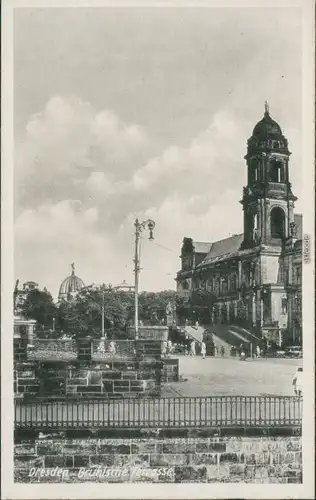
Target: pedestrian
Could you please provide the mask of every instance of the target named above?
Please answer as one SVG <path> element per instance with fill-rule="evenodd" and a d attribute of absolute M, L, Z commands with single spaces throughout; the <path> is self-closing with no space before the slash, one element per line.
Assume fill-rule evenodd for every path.
<path fill-rule="evenodd" d="M 219 350 L 217 345 L 215 346 L 216 354 L 217 356 L 219 354 Z"/>
<path fill-rule="evenodd" d="M 202 359 L 205 359 L 206 353 L 206 345 L 204 341 L 202 341 L 201 346 L 201 351 Z"/>
<path fill-rule="evenodd" d="M 241 361 L 245 361 L 246 357 L 245 351 L 243 349 L 240 354 L 240 359 Z"/>
<path fill-rule="evenodd" d="M 168 355 L 171 355 L 173 350 L 173 347 L 172 342 L 173 341 L 169 340 L 168 339 L 167 348 Z"/>
<path fill-rule="evenodd" d="M 162 356 L 165 357 L 167 356 L 167 341 L 163 341 L 162 344 Z"/>
<path fill-rule="evenodd" d="M 195 346 L 195 342 L 193 339 L 190 345 L 190 352 L 191 356 L 195 356 L 196 354 Z"/>
<path fill-rule="evenodd" d="M 261 346 L 257 345 L 256 350 L 257 358 L 260 358 L 261 352 L 260 347 Z"/>
<path fill-rule="evenodd" d="M 221 346 L 221 355 L 223 358 L 225 354 L 225 350 L 224 346 Z"/>
<path fill-rule="evenodd" d="M 299 367 L 293 377 L 293 381 L 292 383 L 294 387 L 294 392 L 296 396 L 302 396 L 303 394 L 303 368 Z"/>

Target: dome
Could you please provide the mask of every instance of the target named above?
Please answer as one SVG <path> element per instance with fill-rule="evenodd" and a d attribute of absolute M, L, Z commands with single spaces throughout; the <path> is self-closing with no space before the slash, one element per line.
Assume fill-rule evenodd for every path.
<path fill-rule="evenodd" d="M 133 291 L 135 287 L 134 285 L 130 284 L 128 284 L 124 279 L 123 282 L 119 284 L 112 288 L 116 289 L 114 290 L 127 291 Z"/>
<path fill-rule="evenodd" d="M 254 128 L 252 136 L 264 139 L 268 137 L 275 136 L 282 136 L 282 131 L 278 123 L 271 118 L 268 105 L 267 106 L 267 102 L 265 106 L 265 111 L 263 119 L 258 122 Z"/>
<path fill-rule="evenodd" d="M 66 278 L 62 283 L 59 290 L 59 299 L 68 298 L 69 294 L 73 295 L 77 293 L 82 289 L 85 287 L 84 283 L 79 277 L 75 275 L 75 271 L 74 264 L 72 264 L 72 271 L 71 275 Z"/>
<path fill-rule="evenodd" d="M 288 151 L 288 140 L 283 136 L 281 128 L 277 122 L 272 119 L 269 112 L 269 108 L 267 103 L 265 103 L 265 110 L 264 117 L 254 127 L 252 136 L 247 140 L 247 154 L 245 160 L 255 154 L 272 151 L 288 155 L 292 154 Z"/>
<path fill-rule="evenodd" d="M 264 118 L 255 125 L 253 132 L 253 136 L 265 138 L 269 136 L 282 136 L 282 132 L 280 127 L 277 122 L 276 122 L 271 118 L 269 114 L 265 113 Z"/>

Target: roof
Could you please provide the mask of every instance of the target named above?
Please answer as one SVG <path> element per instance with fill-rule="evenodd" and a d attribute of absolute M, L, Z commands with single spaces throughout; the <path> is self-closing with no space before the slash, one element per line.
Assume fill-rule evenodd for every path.
<path fill-rule="evenodd" d="M 209 253 L 208 252 L 207 258 L 212 258 L 220 256 L 224 254 L 233 253 L 239 250 L 240 246 L 243 241 L 244 234 L 236 234 L 230 237 L 220 240 L 213 243 Z"/>
<path fill-rule="evenodd" d="M 212 245 L 212 243 L 210 242 L 199 242 L 193 241 L 193 245 L 196 253 L 202 253 L 206 254 L 209 252 Z"/>
<path fill-rule="evenodd" d="M 75 293 L 79 291 L 85 287 L 84 283 L 83 282 L 80 278 L 73 274 L 72 275 L 67 277 L 62 283 L 59 290 L 59 297 L 61 297 L 70 293 Z"/>
<path fill-rule="evenodd" d="M 281 136 L 282 132 L 280 127 L 278 123 L 271 118 L 269 113 L 270 112 L 266 111 L 262 120 L 259 121 L 256 125 L 253 130 L 253 134 L 251 135 L 264 138 L 273 135 Z"/>
<path fill-rule="evenodd" d="M 223 239 L 213 243 L 207 255 L 201 264 L 202 266 L 211 262 L 214 262 L 221 258 L 225 257 L 226 258 L 235 253 L 239 251 L 241 243 L 243 242 L 244 234 L 237 234 L 227 238 Z"/>
<path fill-rule="evenodd" d="M 136 285 L 132 284 L 127 283 L 124 279 L 123 282 L 118 284 L 113 287 L 115 289 L 121 289 L 119 290 L 127 289 L 131 289 L 136 287 L 134 286 Z"/>
<path fill-rule="evenodd" d="M 294 214 L 295 230 L 296 236 L 300 241 L 303 237 L 303 218 L 302 214 Z"/>

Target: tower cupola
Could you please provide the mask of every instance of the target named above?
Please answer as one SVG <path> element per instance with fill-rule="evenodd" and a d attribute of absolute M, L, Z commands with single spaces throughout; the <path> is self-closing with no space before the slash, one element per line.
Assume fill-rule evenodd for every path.
<path fill-rule="evenodd" d="M 244 211 L 244 240 L 241 248 L 249 248 L 262 243 L 266 244 L 281 245 L 284 239 L 290 235 L 290 225 L 293 221 L 293 212 L 294 202 L 297 198 L 293 195 L 289 178 L 289 158 L 291 154 L 288 148 L 288 143 L 279 124 L 271 118 L 268 104 L 266 101 L 264 116 L 255 126 L 252 134 L 247 143 L 247 153 L 245 157 L 247 164 L 247 185 L 244 189 L 242 203 Z"/>

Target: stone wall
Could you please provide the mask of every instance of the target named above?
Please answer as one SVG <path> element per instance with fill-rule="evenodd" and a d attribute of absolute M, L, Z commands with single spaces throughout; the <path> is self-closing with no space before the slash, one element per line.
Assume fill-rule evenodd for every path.
<path fill-rule="evenodd" d="M 27 343 L 22 339 L 14 339 L 14 357 L 15 361 L 14 382 L 14 393 L 21 397 L 26 394 L 28 396 L 106 396 L 112 395 L 125 397 L 134 396 L 138 394 L 157 394 L 160 388 L 155 367 L 157 357 L 161 356 L 161 340 L 142 339 L 136 341 L 117 341 L 118 347 L 122 347 L 123 343 L 127 344 L 132 354 L 124 356 L 119 352 L 111 356 L 108 352 L 92 354 L 90 337 L 85 339 L 79 339 L 77 343 L 78 353 L 73 360 L 67 359 L 67 350 L 60 351 L 63 356 L 52 356 L 50 349 L 46 358 L 44 341 L 40 351 L 34 350 L 30 353 L 27 349 Z M 178 360 L 166 360 L 162 376 L 163 381 L 177 381 L 179 377 L 179 371 Z"/>
<path fill-rule="evenodd" d="M 127 362 L 109 360 L 97 362 L 92 361 L 88 364 L 79 361 L 70 363 L 55 361 L 16 363 L 14 374 L 14 393 L 21 396 L 25 394 L 31 396 L 101 396 L 106 397 L 111 395 L 116 396 L 128 397 L 138 394 L 154 394 L 158 391 L 154 360 L 145 359 L 140 361 L 125 361 Z M 162 381 L 166 382 L 177 381 L 179 377 L 179 364 L 178 359 L 165 359 L 162 377 Z"/>
<path fill-rule="evenodd" d="M 168 340 L 168 336 L 169 330 L 168 326 L 160 325 L 139 325 L 138 330 L 139 339 L 153 340 L 157 340 L 164 341 Z M 134 326 L 128 327 L 128 332 L 131 338 L 133 338 L 135 334 Z"/>
<path fill-rule="evenodd" d="M 300 436 L 240 437 L 228 436 L 199 438 L 182 438 L 117 439 L 101 438 L 79 439 L 36 439 L 18 442 L 15 446 L 15 468 L 14 472 L 15 482 L 63 482 L 67 483 L 90 482 L 169 482 L 173 483 L 188 482 L 210 483 L 227 482 L 262 483 L 302 483 L 302 445 Z"/>

